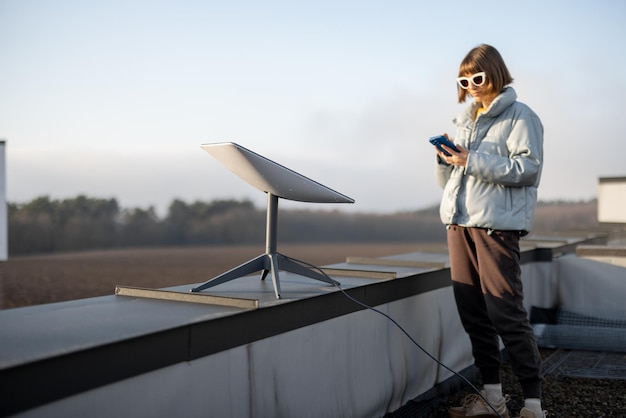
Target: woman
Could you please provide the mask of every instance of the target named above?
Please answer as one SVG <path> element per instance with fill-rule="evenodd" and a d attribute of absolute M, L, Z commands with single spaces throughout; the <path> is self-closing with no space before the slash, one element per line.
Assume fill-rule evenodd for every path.
<path fill-rule="evenodd" d="M 469 94 L 475 101 L 453 121 L 458 129 L 454 142 L 459 152 L 444 146 L 449 155 L 437 150 L 436 177 L 444 190 L 440 208 L 440 216 L 447 229 L 452 281 L 457 308 L 464 328 L 470 337 L 475 364 L 480 371 L 484 386 L 481 395 L 468 395 L 463 406 L 449 409 L 450 417 L 510 417 L 506 404 L 509 396 L 503 396 L 500 374 L 499 336 L 504 343 L 524 395 L 524 406 L 520 412 L 522 418 L 542 418 L 546 416 L 541 406 L 541 360 L 523 302 L 520 262 L 519 238 L 530 231 L 534 214 L 543 158 L 543 127 L 537 115 L 527 106 L 517 101 L 517 94 L 509 85 L 513 80 L 499 52 L 490 45 L 480 45 L 470 51 L 460 64 L 458 81 L 458 103 L 464 103 Z"/>

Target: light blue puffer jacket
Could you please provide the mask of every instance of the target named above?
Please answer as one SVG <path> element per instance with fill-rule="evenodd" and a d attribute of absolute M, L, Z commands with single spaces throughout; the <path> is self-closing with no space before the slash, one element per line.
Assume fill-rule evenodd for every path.
<path fill-rule="evenodd" d="M 436 163 L 436 175 L 439 185 L 444 188 L 440 209 L 442 223 L 498 230 L 519 230 L 523 235 L 530 231 L 534 215 L 543 161 L 543 126 L 537 115 L 526 105 L 516 101 L 517 95 L 513 88 L 507 87 L 474 122 L 472 117 L 478 104 L 473 103 L 454 120 L 458 133 L 452 141 L 471 150 L 465 167 Z"/>

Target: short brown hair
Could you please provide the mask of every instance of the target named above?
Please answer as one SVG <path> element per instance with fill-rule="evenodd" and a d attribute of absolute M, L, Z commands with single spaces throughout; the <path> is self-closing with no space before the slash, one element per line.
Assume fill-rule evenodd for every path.
<path fill-rule="evenodd" d="M 466 76 L 479 72 L 486 72 L 486 86 L 490 88 L 490 91 L 500 93 L 505 87 L 514 81 L 508 70 L 500 53 L 492 46 L 486 44 L 482 44 L 470 50 L 461 63 L 458 75 L 459 77 Z M 467 95 L 467 90 L 461 88 L 457 85 L 459 103 L 463 103 L 466 99 Z"/>

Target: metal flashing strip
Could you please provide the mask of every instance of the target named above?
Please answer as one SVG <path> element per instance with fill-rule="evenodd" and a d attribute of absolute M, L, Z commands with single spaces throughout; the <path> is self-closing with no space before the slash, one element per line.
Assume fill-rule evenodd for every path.
<path fill-rule="evenodd" d="M 577 255 L 581 257 L 592 256 L 617 257 L 626 257 L 626 246 L 606 245 L 579 245 L 576 249 Z"/>
<path fill-rule="evenodd" d="M 355 277 L 369 279 L 393 279 L 397 278 L 397 273 L 392 271 L 380 271 L 368 270 L 354 269 L 332 268 L 320 268 L 324 273 L 330 276 L 351 277 Z"/>
<path fill-rule="evenodd" d="M 601 177 L 598 179 L 600 184 L 605 183 L 619 183 L 626 182 L 626 177 Z"/>
<path fill-rule="evenodd" d="M 194 303 L 208 304 L 233 307 L 247 309 L 258 309 L 259 305 L 259 299 L 254 299 L 240 298 L 211 295 L 196 293 L 190 293 L 162 290 L 138 287 L 120 286 L 116 286 L 115 295 L 120 296 L 124 296 L 145 298 L 183 302 Z"/>
<path fill-rule="evenodd" d="M 447 265 L 445 262 L 411 260 L 407 260 L 384 258 L 356 257 L 347 257 L 346 262 L 350 264 L 363 264 L 388 266 L 405 267 L 428 268 L 438 269 L 443 268 Z"/>

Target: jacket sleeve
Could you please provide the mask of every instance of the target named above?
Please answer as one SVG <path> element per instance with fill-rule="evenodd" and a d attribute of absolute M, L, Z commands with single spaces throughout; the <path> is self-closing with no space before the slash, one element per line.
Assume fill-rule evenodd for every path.
<path fill-rule="evenodd" d="M 437 155 L 436 158 L 435 169 L 435 173 L 438 184 L 441 188 L 445 188 L 445 186 L 449 179 L 453 168 L 454 167 L 446 163 Z"/>
<path fill-rule="evenodd" d="M 526 187 L 538 185 L 540 179 L 543 156 L 543 127 L 537 115 L 528 108 L 524 108 L 517 117 L 513 119 L 512 126 L 507 138 L 505 138 L 508 155 L 501 155 L 484 153 L 473 151 L 469 155 L 465 170 L 465 174 L 477 177 L 484 181 L 508 187 Z"/>

